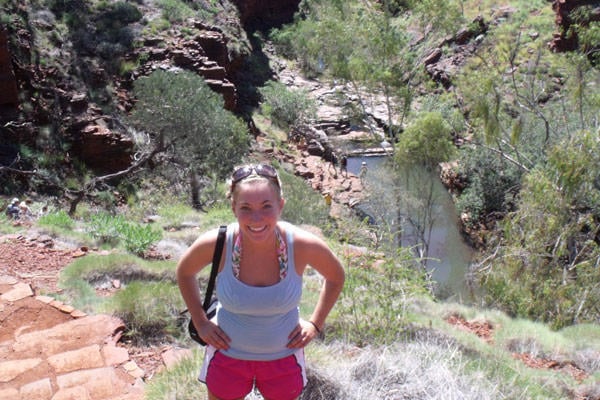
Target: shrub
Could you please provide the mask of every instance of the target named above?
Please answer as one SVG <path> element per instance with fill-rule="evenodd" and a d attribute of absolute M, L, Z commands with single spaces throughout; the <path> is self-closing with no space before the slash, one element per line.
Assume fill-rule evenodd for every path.
<path fill-rule="evenodd" d="M 600 281 L 597 264 L 600 254 L 600 241 L 598 237 L 598 222 L 600 218 L 600 175 L 596 167 L 600 161 L 600 147 L 596 135 L 588 131 L 581 131 L 550 149 L 547 164 L 536 168 L 525 177 L 517 210 L 504 221 L 501 232 L 503 240 L 486 262 L 478 270 L 478 275 L 486 291 L 485 297 L 488 303 L 497 306 L 512 315 L 536 319 L 549 323 L 555 328 L 582 322 L 598 322 L 597 305 L 600 301 Z"/>
<path fill-rule="evenodd" d="M 142 282 L 136 281 L 129 284 L 122 290 L 118 292 L 107 302 L 106 307 L 118 316 L 123 319 L 128 329 L 127 335 L 134 340 L 141 340 L 145 342 L 162 341 L 165 337 L 176 335 L 180 330 L 177 326 L 178 317 L 180 312 L 184 307 L 178 288 L 175 284 L 163 282 Z"/>
<path fill-rule="evenodd" d="M 130 252 L 137 255 L 141 255 L 153 244 L 159 241 L 162 237 L 162 231 L 156 229 L 152 226 L 147 224 L 145 225 L 130 223 L 120 226 L 119 233 L 125 245 L 125 248 Z"/>
<path fill-rule="evenodd" d="M 91 237 L 100 241 L 101 243 L 114 244 L 118 243 L 119 239 L 119 226 L 124 224 L 124 219 L 120 216 L 115 217 L 106 213 L 92 214 L 87 229 L 88 233 Z"/>
<path fill-rule="evenodd" d="M 162 232 L 149 225 L 144 225 L 128 222 L 121 216 L 112 216 L 106 213 L 100 213 L 91 216 L 88 232 L 94 239 L 98 239 L 101 243 L 105 243 L 115 245 L 122 241 L 127 251 L 137 255 L 141 255 L 154 243 L 158 241 L 162 238 Z"/>
<path fill-rule="evenodd" d="M 159 0 L 158 5 L 162 10 L 162 16 L 167 20 L 172 23 L 181 22 L 187 18 L 193 16 L 194 12 L 185 2 L 177 0 Z"/>
<path fill-rule="evenodd" d="M 313 225 L 323 227 L 324 223 L 328 220 L 329 211 L 324 201 L 318 193 L 310 189 L 305 181 L 280 169 L 279 174 L 281 179 L 286 201 L 283 213 L 282 218 L 294 224 L 302 224 Z"/>
<path fill-rule="evenodd" d="M 440 162 L 449 160 L 454 155 L 454 148 L 451 138 L 451 127 L 444 119 L 441 113 L 437 112 L 424 112 L 410 125 L 406 129 L 400 137 L 396 149 L 395 159 L 398 163 L 406 165 L 417 164 L 429 169 L 434 169 Z"/>
<path fill-rule="evenodd" d="M 345 341 L 360 346 L 371 345 L 390 344 L 398 340 L 404 331 L 408 322 L 407 308 L 408 299 L 418 294 L 426 296 L 426 274 L 416 272 L 415 268 L 421 269 L 414 264 L 414 260 L 409 250 L 400 248 L 396 257 L 386 261 L 376 269 L 371 268 L 375 260 L 370 256 L 349 257 L 343 261 L 347 268 L 346 279 L 343 291 L 334 310 L 331 326 L 335 336 Z"/>
<path fill-rule="evenodd" d="M 503 214 L 512 210 L 516 196 L 520 187 L 521 176 L 523 171 L 500 156 L 493 154 L 480 147 L 467 146 L 461 152 L 461 159 L 458 172 L 460 176 L 465 177 L 468 183 L 467 188 L 458 196 L 457 207 L 460 213 L 466 213 L 470 215 L 470 219 L 474 224 L 484 216 L 496 212 Z"/>
<path fill-rule="evenodd" d="M 37 223 L 42 226 L 52 226 L 57 227 L 63 229 L 71 229 L 75 226 L 75 222 L 65 211 L 61 210 L 56 212 L 47 214 L 42 216 L 38 219 Z"/>
<path fill-rule="evenodd" d="M 272 81 L 268 81 L 259 91 L 263 99 L 261 109 L 263 113 L 272 119 L 273 123 L 283 129 L 287 129 L 293 126 L 307 122 L 313 118 L 316 112 L 316 105 L 314 100 L 310 99 L 306 92 L 302 90 L 294 90 L 288 89 L 283 83 Z"/>

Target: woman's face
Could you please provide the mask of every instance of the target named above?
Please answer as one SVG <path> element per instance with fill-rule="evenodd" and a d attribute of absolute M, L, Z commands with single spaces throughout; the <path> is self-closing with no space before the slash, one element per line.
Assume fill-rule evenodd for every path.
<path fill-rule="evenodd" d="M 232 206 L 233 212 L 237 219 L 240 227 L 240 231 L 249 239 L 258 241 L 270 238 L 275 228 L 283 209 L 284 201 L 279 195 L 277 190 L 269 180 L 263 179 L 254 179 L 252 180 L 244 180 L 237 183 L 233 196 Z"/>

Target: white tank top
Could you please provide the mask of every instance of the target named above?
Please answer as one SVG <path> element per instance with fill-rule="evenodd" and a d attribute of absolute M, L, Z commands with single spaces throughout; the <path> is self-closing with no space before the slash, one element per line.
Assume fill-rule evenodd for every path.
<path fill-rule="evenodd" d="M 217 311 L 217 323 L 231 339 L 230 348 L 222 353 L 233 358 L 251 360 L 273 360 L 283 358 L 294 353 L 296 349 L 287 348 L 288 337 L 299 321 L 299 304 L 302 293 L 302 277 L 297 273 L 294 262 L 293 225 L 281 221 L 286 233 L 288 257 L 287 275 L 275 285 L 263 287 L 252 286 L 242 282 L 234 276 L 232 265 L 233 238 L 238 226 L 234 223 L 228 226 L 225 246 L 226 256 L 223 270 L 218 274 L 216 288 L 219 305 Z"/>

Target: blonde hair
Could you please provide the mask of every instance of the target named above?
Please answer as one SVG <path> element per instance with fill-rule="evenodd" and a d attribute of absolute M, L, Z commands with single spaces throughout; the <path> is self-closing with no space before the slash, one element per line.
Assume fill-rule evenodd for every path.
<path fill-rule="evenodd" d="M 279 199 L 283 198 L 283 191 L 281 187 L 281 183 L 279 178 L 276 180 L 253 173 L 248 176 L 249 177 L 244 178 L 237 182 L 233 183 L 233 179 L 228 179 L 227 184 L 228 189 L 226 194 L 228 199 L 233 200 L 233 196 L 235 195 L 236 189 L 239 185 L 245 183 L 268 182 L 275 190 L 279 198 Z"/>

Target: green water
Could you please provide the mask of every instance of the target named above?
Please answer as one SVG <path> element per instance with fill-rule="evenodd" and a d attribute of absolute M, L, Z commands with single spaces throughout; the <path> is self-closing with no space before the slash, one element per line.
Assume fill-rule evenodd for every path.
<path fill-rule="evenodd" d="M 409 193 L 411 197 L 427 196 L 430 200 L 430 213 L 431 230 L 427 229 L 429 248 L 426 266 L 437 286 L 436 292 L 440 298 L 460 302 L 468 303 L 470 298 L 466 277 L 474 251 L 464 239 L 459 229 L 459 220 L 452 198 L 435 173 L 410 170 L 410 178 L 397 176 L 387 167 L 385 157 L 353 157 L 348 159 L 348 171 L 358 175 L 363 161 L 367 163 L 367 172 L 365 178 L 366 189 L 374 193 L 365 204 L 361 205 L 366 212 L 375 217 L 375 222 L 402 228 L 398 245 L 413 246 L 420 241 L 413 234 L 414 230 L 407 219 L 414 218 L 423 211 L 413 207 L 412 211 L 403 206 L 407 201 L 397 193 Z M 417 201 L 425 201 L 421 198 Z"/>

